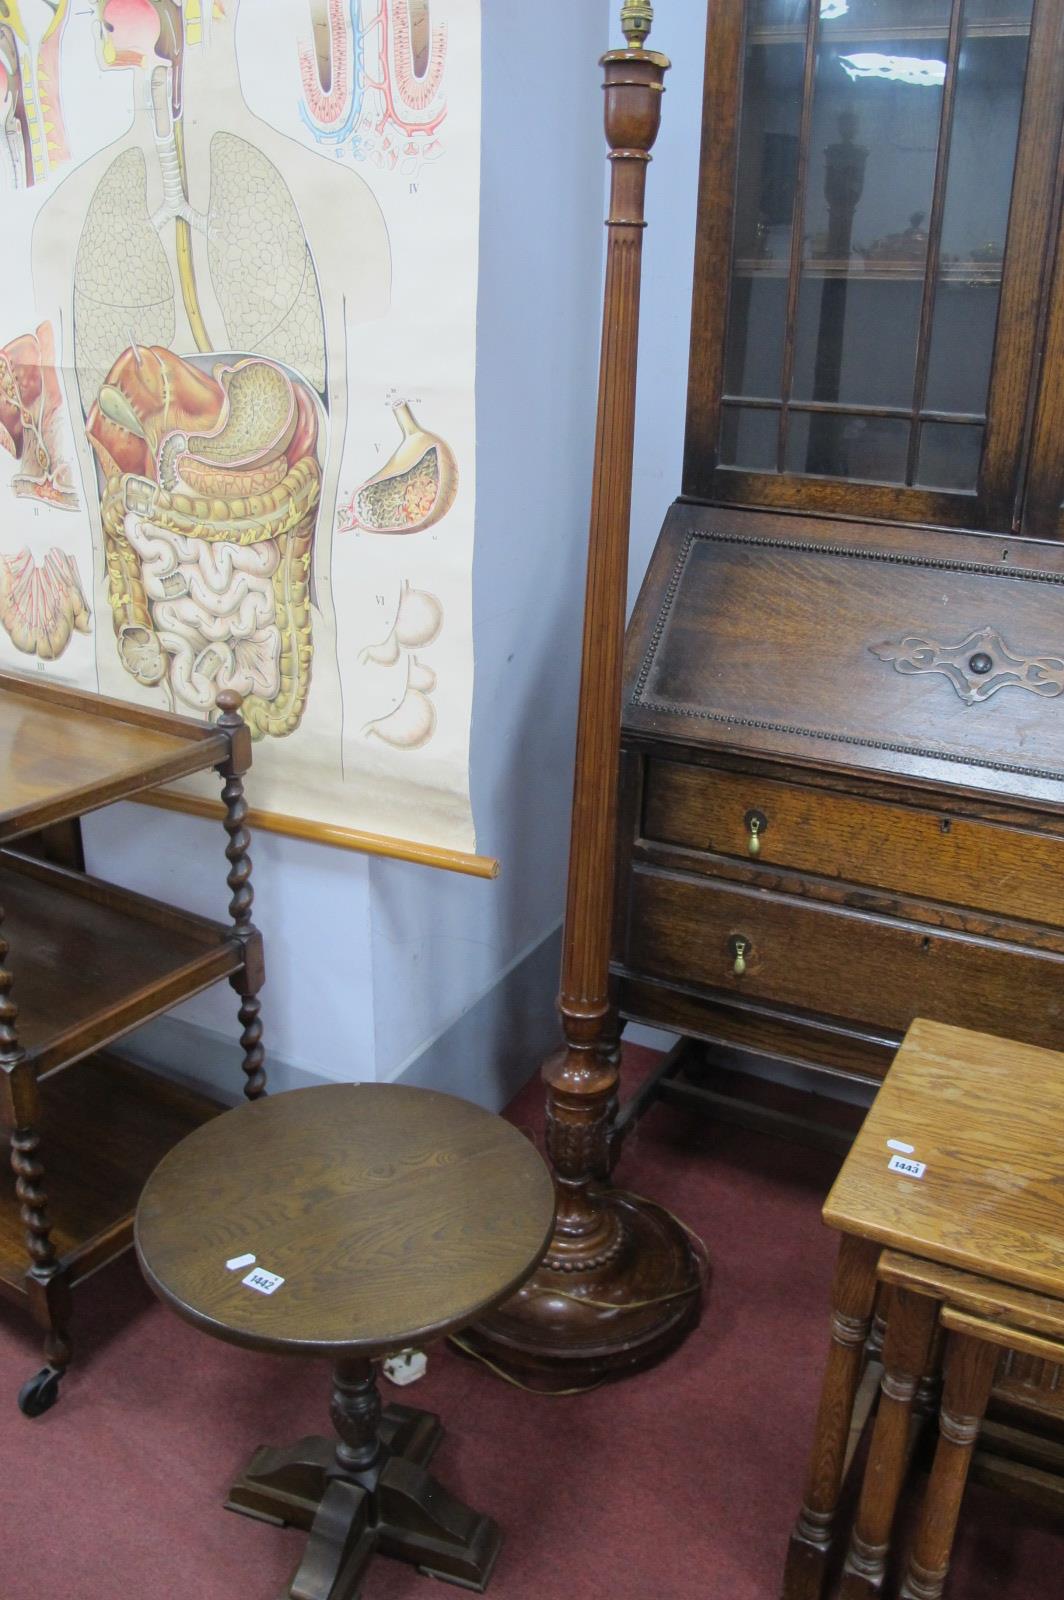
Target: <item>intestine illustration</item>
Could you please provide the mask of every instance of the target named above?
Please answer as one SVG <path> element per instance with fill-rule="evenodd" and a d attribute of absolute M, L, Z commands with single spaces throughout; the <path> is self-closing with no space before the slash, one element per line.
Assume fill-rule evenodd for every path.
<path fill-rule="evenodd" d="M 50 323 L 42 323 L 34 334 L 21 335 L 0 348 L 0 446 L 18 462 L 18 470 L 10 484 L 16 496 L 33 499 L 67 510 L 76 510 L 79 504 L 69 464 L 62 454 L 62 395 L 56 371 L 53 334 Z"/>
<path fill-rule="evenodd" d="M 18 651 L 47 660 L 56 660 L 64 653 L 74 630 L 86 634 L 90 632 L 90 614 L 74 558 L 56 546 L 37 565 L 29 548 L 24 548 L 15 556 L 0 555 L 0 623 Z"/>
<path fill-rule="evenodd" d="M 0 187 L 25 188 L 42 182 L 70 156 L 60 99 L 60 46 L 69 11 L 69 0 L 5 0 L 0 9 Z"/>
<path fill-rule="evenodd" d="M 361 529 L 378 534 L 403 535 L 424 531 L 440 521 L 454 503 L 458 486 L 458 467 L 453 453 L 442 437 L 421 428 L 405 400 L 392 407 L 403 439 L 385 465 L 362 484 L 338 509 L 337 527 L 341 533 Z"/>
<path fill-rule="evenodd" d="M 209 715 L 220 688 L 234 688 L 244 696 L 243 714 L 254 736 L 289 734 L 299 726 L 309 689 L 313 653 L 309 585 L 315 519 L 320 490 L 319 417 L 313 390 L 274 362 L 255 356 L 182 358 L 163 347 L 130 347 L 115 364 L 101 388 L 86 427 L 99 464 L 109 593 L 119 653 L 126 670 L 142 685 L 164 687 L 170 702 Z"/>
<path fill-rule="evenodd" d="M 365 736 L 380 739 L 394 748 L 408 750 L 420 748 L 429 742 L 436 730 L 437 712 L 430 696 L 438 684 L 437 672 L 413 653 L 433 645 L 441 633 L 444 619 L 443 607 L 435 595 L 413 587 L 404 579 L 391 628 L 382 640 L 362 650 L 358 659 L 363 666 L 371 664 L 386 668 L 398 668 L 402 675 L 392 708 L 387 713 L 368 722 L 363 730 Z"/>
<path fill-rule="evenodd" d="M 317 140 L 359 160 L 370 160 L 389 170 L 399 167 L 410 176 L 443 152 L 438 134 L 448 111 L 443 87 L 447 50 L 447 25 L 431 22 L 431 0 L 308 0 L 314 40 L 299 44 L 299 63 L 303 95 L 301 114 Z"/>

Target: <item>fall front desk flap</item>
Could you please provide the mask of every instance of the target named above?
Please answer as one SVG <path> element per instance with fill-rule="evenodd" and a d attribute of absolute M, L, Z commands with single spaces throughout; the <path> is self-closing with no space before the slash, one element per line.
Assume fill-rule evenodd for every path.
<path fill-rule="evenodd" d="M 669 511 L 628 632 L 623 720 L 625 732 L 714 749 L 760 754 L 1064 802 L 1064 549 L 1043 542 L 707 507 L 677 502 Z"/>

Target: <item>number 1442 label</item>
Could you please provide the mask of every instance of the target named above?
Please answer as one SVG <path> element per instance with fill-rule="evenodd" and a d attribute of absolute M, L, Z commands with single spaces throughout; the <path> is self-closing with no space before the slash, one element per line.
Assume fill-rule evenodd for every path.
<path fill-rule="evenodd" d="M 271 1295 L 285 1282 L 284 1278 L 261 1268 L 257 1266 L 241 1280 L 243 1285 L 254 1289 L 266 1295 Z"/>

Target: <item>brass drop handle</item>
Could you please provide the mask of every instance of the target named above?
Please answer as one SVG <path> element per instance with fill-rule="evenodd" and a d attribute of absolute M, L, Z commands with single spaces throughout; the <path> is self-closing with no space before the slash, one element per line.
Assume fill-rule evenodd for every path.
<path fill-rule="evenodd" d="M 741 977 L 747 972 L 747 958 L 750 954 L 752 949 L 751 941 L 747 937 L 740 935 L 732 935 L 729 939 L 728 944 L 729 950 L 733 957 L 733 972 L 735 976 Z"/>
<path fill-rule="evenodd" d="M 768 828 L 768 821 L 764 813 L 757 809 L 751 809 L 746 812 L 744 819 L 744 825 L 747 831 L 747 848 L 749 856 L 755 858 L 759 856 L 761 851 L 761 838 Z"/>

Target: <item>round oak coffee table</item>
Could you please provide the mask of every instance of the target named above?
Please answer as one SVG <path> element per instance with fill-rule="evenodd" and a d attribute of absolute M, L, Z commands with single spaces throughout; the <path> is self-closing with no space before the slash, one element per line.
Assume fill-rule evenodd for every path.
<path fill-rule="evenodd" d="M 495 1523 L 452 1498 L 424 1469 L 443 1435 L 435 1415 L 396 1404 L 382 1411 L 374 1365 L 385 1355 L 443 1337 L 503 1302 L 530 1276 L 545 1252 L 554 1219 L 554 1190 L 548 1171 L 529 1140 L 499 1118 L 451 1095 L 403 1086 L 334 1084 L 289 1092 L 238 1106 L 196 1130 L 165 1157 L 146 1185 L 136 1217 L 136 1249 L 148 1284 L 176 1313 L 217 1338 L 262 1351 L 329 1358 L 334 1367 L 331 1416 L 338 1438 L 308 1437 L 288 1448 L 260 1448 L 230 1490 L 227 1508 L 268 1521 L 310 1529 L 306 1553 L 286 1593 L 295 1600 L 353 1600 L 374 1550 L 412 1562 L 425 1573 L 480 1591 L 488 1582 L 502 1539 Z"/>

